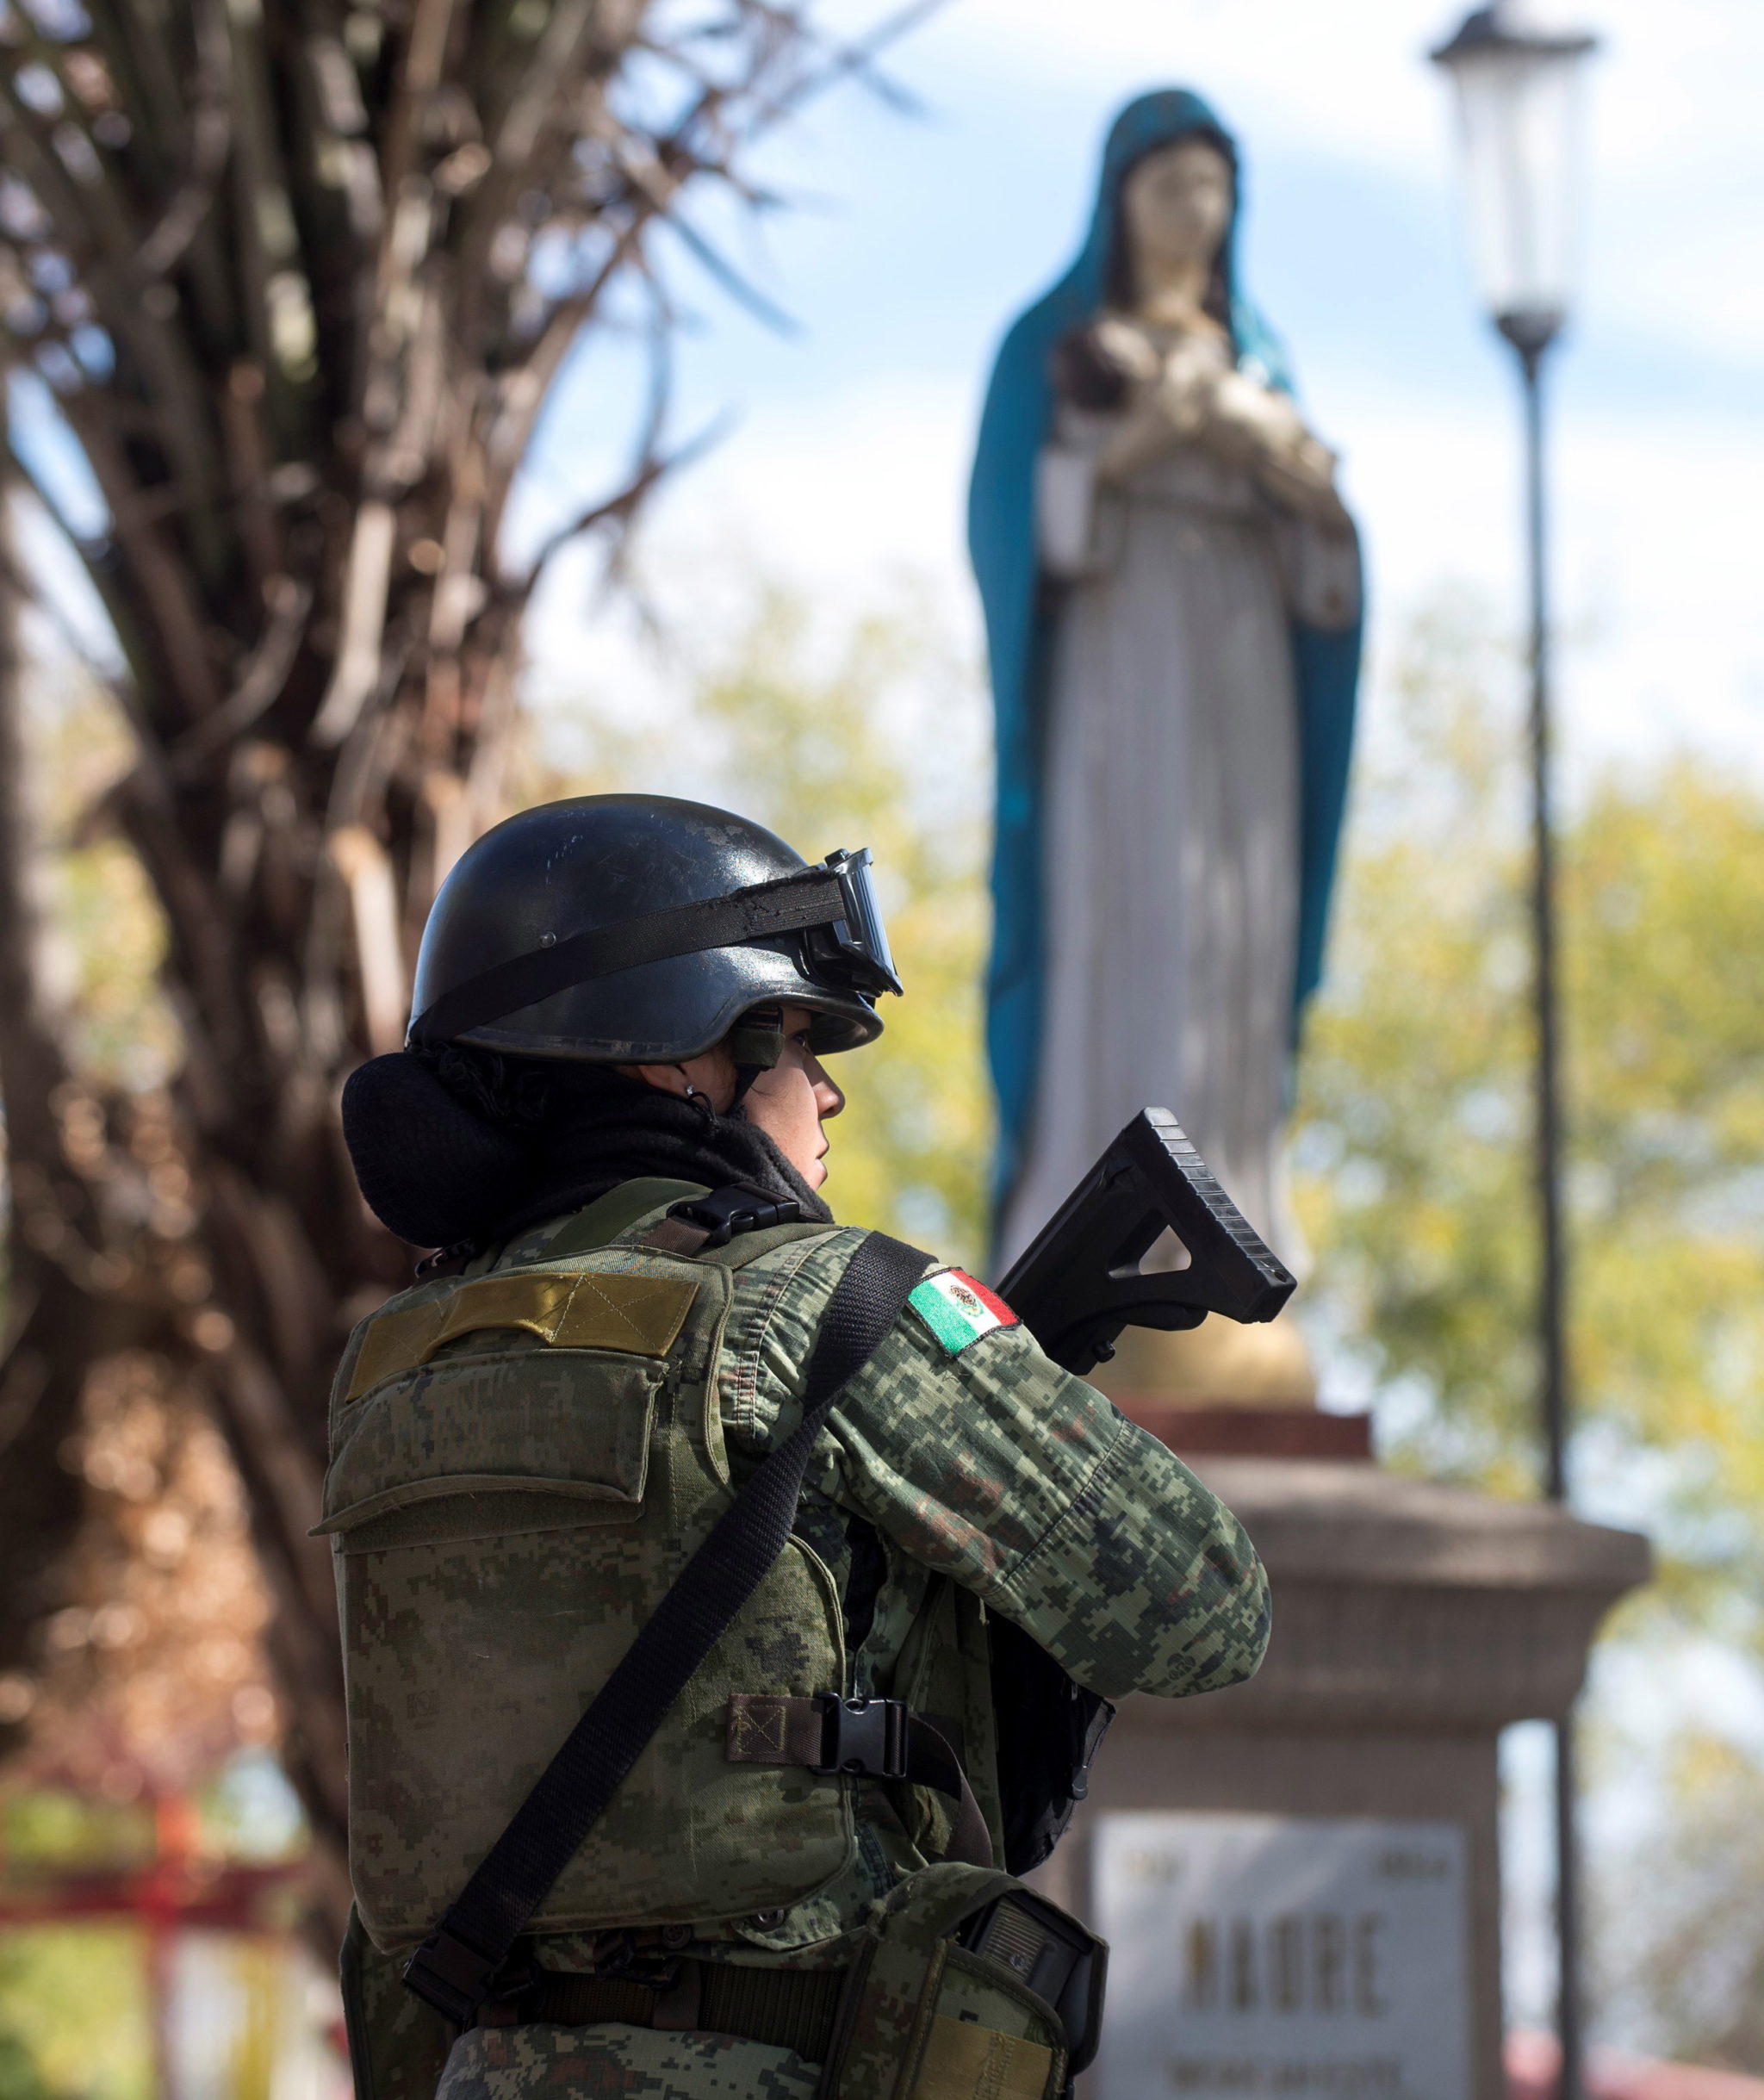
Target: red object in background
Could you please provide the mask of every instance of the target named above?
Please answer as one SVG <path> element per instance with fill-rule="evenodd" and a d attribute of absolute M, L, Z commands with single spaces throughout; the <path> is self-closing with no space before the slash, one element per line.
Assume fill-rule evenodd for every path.
<path fill-rule="evenodd" d="M 1699 2066 L 1627 2057 L 1596 2049 L 1591 2055 L 1585 2080 L 1587 2100 L 1764 2100 L 1764 2078 Z M 1509 2100 L 1556 2100 L 1561 2053 L 1554 2035 L 1519 2029 L 1506 2037 L 1505 2062 Z"/>
<path fill-rule="evenodd" d="M 290 1864 L 258 1867 L 233 1866 L 193 1873 L 155 1867 L 135 1873 L 62 1873 L 27 1893 L 0 1898 L 0 1928 L 11 1929 L 68 1923 L 121 1923 L 145 1924 L 151 1932 L 195 1928 L 239 1932 L 279 1932 L 286 1928 L 275 1910 L 305 1878 L 303 1868 Z"/>
<path fill-rule="evenodd" d="M 106 1921 L 143 1924 L 154 1942 L 182 1928 L 276 1933 L 285 1929 L 289 1898 L 302 1886 L 310 1870 L 301 1860 L 262 1865 L 223 1863 L 201 1855 L 199 1817 L 193 1803 L 183 1796 L 167 1795 L 152 1799 L 156 1857 L 140 1867 L 89 1870 L 63 1869 L 34 1876 L 26 1874 L 0 1890 L 0 1928 Z"/>
<path fill-rule="evenodd" d="M 1222 1405 L 1190 1407 L 1127 1394 L 1115 1399 L 1121 1412 L 1164 1441 L 1177 1456 L 1201 1455 L 1332 1459 L 1371 1462 L 1370 1415 L 1328 1413 L 1312 1409 Z"/>
<path fill-rule="evenodd" d="M 169 2019 L 172 1997 L 172 1962 L 178 1934 L 191 1928 L 285 1937 L 289 1898 L 307 1879 L 308 1867 L 301 1861 L 254 1866 L 219 1861 L 202 1855 L 200 1815 L 189 1798 L 170 1793 L 152 1798 L 156 1855 L 140 1867 L 58 1872 L 20 1878 L 0 1892 L 0 1929 L 119 1922 L 140 1927 L 150 2016 L 156 2092 L 164 2097 L 175 2091 Z M 347 2062 L 346 2041 L 338 2044 L 341 2061 Z"/>

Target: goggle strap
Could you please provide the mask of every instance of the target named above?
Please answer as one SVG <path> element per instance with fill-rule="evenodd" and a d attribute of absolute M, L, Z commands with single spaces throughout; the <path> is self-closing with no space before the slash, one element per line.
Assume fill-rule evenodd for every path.
<path fill-rule="evenodd" d="M 847 908 L 838 871 L 814 867 L 719 897 L 693 901 L 583 932 L 494 966 L 441 995 L 411 1026 L 410 1041 L 425 1045 L 445 1043 L 578 985 L 648 963 L 836 923 L 846 918 Z"/>

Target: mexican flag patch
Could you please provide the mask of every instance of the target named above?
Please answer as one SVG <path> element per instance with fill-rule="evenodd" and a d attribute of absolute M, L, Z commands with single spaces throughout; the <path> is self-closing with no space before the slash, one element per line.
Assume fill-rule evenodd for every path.
<path fill-rule="evenodd" d="M 911 1293 L 907 1302 L 916 1311 L 947 1353 L 954 1356 L 990 1333 L 1020 1324 L 1019 1318 L 994 1292 L 966 1273 L 952 1268 L 924 1279 Z"/>

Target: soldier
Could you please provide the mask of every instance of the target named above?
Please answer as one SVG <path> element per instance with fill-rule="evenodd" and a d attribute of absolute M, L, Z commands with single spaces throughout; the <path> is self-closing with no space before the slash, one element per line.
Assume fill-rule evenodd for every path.
<path fill-rule="evenodd" d="M 542 2091 L 675 2100 L 964 2100 L 977 2091 L 1058 2098 L 1093 2047 L 1102 1952 L 1081 1928 L 1012 1879 L 1052 1848 L 1114 1696 L 1185 1696 L 1246 1679 L 1268 1636 L 1266 1577 L 1231 1513 L 1162 1445 L 1045 1357 L 1009 1308 L 976 1281 L 879 1236 L 835 1226 L 818 1192 L 842 1093 L 821 1060 L 878 1036 L 877 997 L 899 989 L 862 853 L 810 867 L 774 835 L 724 811 L 651 797 L 596 797 L 529 809 L 480 839 L 446 879 L 422 941 L 408 1049 L 362 1067 L 345 1094 L 345 1131 L 365 1200 L 406 1240 L 444 1250 L 351 1336 L 334 1388 L 324 1525 L 336 1549 L 349 1699 L 352 1920 L 343 1964 L 357 2093 L 382 2099 L 512 2100 Z"/>

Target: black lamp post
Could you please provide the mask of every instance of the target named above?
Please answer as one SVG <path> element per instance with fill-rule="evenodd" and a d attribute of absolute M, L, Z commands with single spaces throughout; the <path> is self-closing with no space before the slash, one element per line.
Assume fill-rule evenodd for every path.
<path fill-rule="evenodd" d="M 1527 466 L 1535 1034 L 1535 1167 L 1541 1253 L 1537 1310 L 1546 1495 L 1563 1500 L 1569 1382 L 1566 1346 L 1556 888 L 1550 793 L 1550 696 L 1546 567 L 1542 376 L 1544 356 L 1566 321 L 1577 245 L 1583 75 L 1595 38 L 1544 28 L 1522 0 L 1498 0 L 1468 15 L 1450 40 L 1430 54 L 1451 76 L 1457 92 L 1472 239 L 1482 295 L 1495 326 L 1518 354 L 1523 384 Z M 1582 2100 L 1584 2057 L 1579 1992 L 1580 1913 L 1575 1837 L 1574 1737 L 1571 1719 L 1557 1725 L 1556 1768 L 1561 2100 Z"/>

